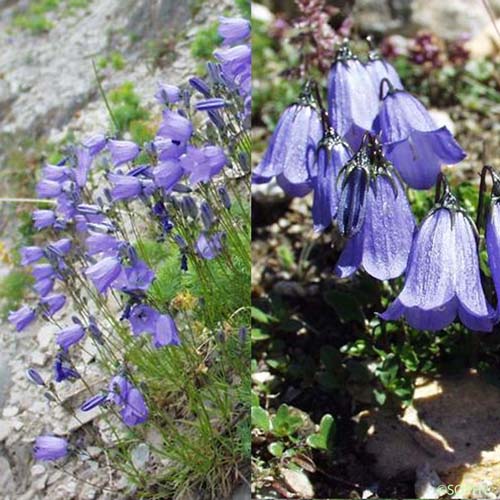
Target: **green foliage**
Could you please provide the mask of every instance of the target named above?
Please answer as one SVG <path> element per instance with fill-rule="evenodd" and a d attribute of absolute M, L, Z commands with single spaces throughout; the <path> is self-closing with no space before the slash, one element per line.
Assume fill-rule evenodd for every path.
<path fill-rule="evenodd" d="M 22 269 L 16 269 L 11 270 L 0 282 L 0 300 L 2 304 L 1 313 L 3 319 L 5 319 L 9 311 L 15 310 L 19 308 L 23 300 L 28 289 L 33 284 L 33 278 L 29 273 Z"/>
<path fill-rule="evenodd" d="M 30 31 L 32 34 L 37 35 L 50 31 L 53 25 L 44 15 L 56 9 L 57 9 L 60 3 L 60 0 L 36 0 L 31 2 L 26 11 L 15 15 L 13 19 L 13 25 L 18 28 Z"/>
<path fill-rule="evenodd" d="M 247 19 L 251 19 L 251 4 L 250 0 L 235 0 L 235 4 L 239 11 L 241 15 Z"/>
<path fill-rule="evenodd" d="M 113 125 L 117 128 L 116 133 L 122 134 L 130 129 L 132 123 L 135 121 L 147 120 L 149 117 L 149 112 L 141 106 L 139 97 L 135 91 L 134 86 L 132 82 L 125 82 L 120 86 L 112 90 L 108 93 L 108 97 L 115 121 Z"/>
<path fill-rule="evenodd" d="M 100 69 L 104 69 L 110 65 L 115 71 L 120 71 L 125 68 L 125 61 L 121 53 L 114 51 L 107 56 L 100 57 L 97 62 L 97 67 Z"/>
<path fill-rule="evenodd" d="M 207 60 L 211 57 L 213 52 L 221 42 L 221 38 L 218 34 L 218 22 L 214 22 L 206 28 L 200 29 L 197 32 L 191 44 L 191 54 L 196 58 L 202 60 Z"/>

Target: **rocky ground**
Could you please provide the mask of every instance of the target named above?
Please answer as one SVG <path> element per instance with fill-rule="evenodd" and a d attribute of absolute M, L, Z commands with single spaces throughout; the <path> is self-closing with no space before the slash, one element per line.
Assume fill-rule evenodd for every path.
<path fill-rule="evenodd" d="M 157 81 L 179 84 L 195 71 L 196 63 L 191 56 L 190 43 L 198 27 L 212 23 L 223 10 L 233 4 L 229 1 L 179 2 L 164 0 L 91 0 L 86 7 L 68 12 L 61 8 L 46 15 L 54 25 L 50 32 L 35 36 L 13 27 L 14 14 L 29 6 L 30 1 L 0 0 L 0 133 L 3 137 L 32 138 L 41 137 L 56 144 L 71 131 L 77 140 L 89 134 L 108 129 L 109 119 L 105 105 L 99 95 L 91 62 L 112 52 L 119 52 L 124 58 L 124 68 L 120 70 L 108 67 L 101 71 L 103 88 L 107 91 L 127 81 L 132 82 L 142 104 L 151 109 L 155 109 L 154 95 Z M 90 441 L 89 433 L 98 432 L 105 437 L 106 429 L 103 423 L 94 420 L 96 413 L 71 415 L 69 411 L 49 403 L 40 388 L 27 381 L 25 369 L 35 367 L 46 380 L 50 380 L 52 361 L 55 350 L 54 329 L 38 321 L 22 333 L 17 333 L 7 324 L 1 324 L 0 346 L 0 498 L 5 499 L 84 499 L 133 498 L 126 478 L 110 469 L 106 450 L 89 446 L 89 456 L 71 458 L 59 468 L 42 463 L 34 463 L 32 456 L 33 439 L 42 432 L 75 433 L 85 442 Z M 61 397 L 67 407 L 77 407 L 83 397 L 81 384 L 75 383 L 63 388 Z M 97 387 L 102 383 L 98 370 L 87 364 L 90 359 L 81 359 L 81 367 Z M 0 235 L 0 242 L 8 249 L 13 245 L 11 221 L 2 220 L 3 227 L 9 228 Z M 0 182 L 0 197 L 14 196 L 9 186 Z M 155 65 L 153 60 L 161 49 L 166 52 L 162 65 Z M 10 270 L 6 264 L 1 264 L 0 275 L 4 276 Z M 235 493 L 235 498 L 245 498 L 245 489 Z M 0 162 L 5 160 L 4 152 L 0 151 Z M 69 309 L 63 315 L 72 316 Z"/>

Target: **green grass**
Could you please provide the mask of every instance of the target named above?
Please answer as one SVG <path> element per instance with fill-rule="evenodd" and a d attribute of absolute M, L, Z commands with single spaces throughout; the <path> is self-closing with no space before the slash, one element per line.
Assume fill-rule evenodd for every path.
<path fill-rule="evenodd" d="M 33 282 L 33 278 L 29 273 L 22 269 L 14 268 L 0 282 L 0 300 L 2 303 L 0 313 L 3 319 L 5 319 L 10 311 L 18 309 L 21 305 L 29 288 Z"/>
<path fill-rule="evenodd" d="M 117 88 L 110 91 L 107 96 L 112 110 L 115 121 L 114 125 L 118 134 L 122 134 L 130 130 L 131 124 L 138 121 L 144 121 L 149 119 L 149 112 L 140 104 L 140 98 L 134 89 L 133 83 L 127 81 Z M 144 129 L 140 130 L 142 134 Z"/>
<path fill-rule="evenodd" d="M 191 44 L 191 54 L 196 58 L 202 60 L 207 60 L 211 58 L 213 52 L 220 44 L 222 40 L 218 33 L 218 22 L 215 22 L 206 28 L 198 30 Z"/>

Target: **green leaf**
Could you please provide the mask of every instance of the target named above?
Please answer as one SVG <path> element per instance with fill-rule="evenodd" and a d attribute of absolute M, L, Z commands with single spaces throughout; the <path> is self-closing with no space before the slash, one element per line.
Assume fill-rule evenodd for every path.
<path fill-rule="evenodd" d="M 278 458 L 281 458 L 283 454 L 284 450 L 284 445 L 280 442 L 274 442 L 270 444 L 269 444 L 267 448 L 269 452 L 272 455 Z"/>
<path fill-rule="evenodd" d="M 334 309 L 342 323 L 346 323 L 352 321 L 356 321 L 362 323 L 364 322 L 364 315 L 357 299 L 352 293 L 347 293 L 332 289 L 331 289 L 324 292 L 323 297 L 326 303 Z"/>
<path fill-rule="evenodd" d="M 320 424 L 319 432 L 311 435 L 307 439 L 307 444 L 313 448 L 317 449 L 326 450 L 331 449 L 335 435 L 336 427 L 335 421 L 332 415 L 326 413 L 322 418 Z"/>
<path fill-rule="evenodd" d="M 251 315 L 252 319 L 256 321 L 264 324 L 268 324 L 273 321 L 275 320 L 272 316 L 267 314 L 261 310 L 255 307 L 251 307 Z"/>
<path fill-rule="evenodd" d="M 302 426 L 303 422 L 302 417 L 295 415 L 291 413 L 289 408 L 287 404 L 282 404 L 278 409 L 272 421 L 273 434 L 277 436 L 283 437 L 292 436 Z"/>
<path fill-rule="evenodd" d="M 373 389 L 373 394 L 378 405 L 383 406 L 387 398 L 387 396 L 385 392 L 379 391 L 377 389 Z"/>
<path fill-rule="evenodd" d="M 259 406 L 253 406 L 251 409 L 251 416 L 252 426 L 261 430 L 265 432 L 269 432 L 271 428 L 271 421 L 268 412 L 264 409 Z"/>
<path fill-rule="evenodd" d="M 252 328 L 251 333 L 251 338 L 252 342 L 256 342 L 266 340 L 270 338 L 270 335 L 259 328 Z"/>

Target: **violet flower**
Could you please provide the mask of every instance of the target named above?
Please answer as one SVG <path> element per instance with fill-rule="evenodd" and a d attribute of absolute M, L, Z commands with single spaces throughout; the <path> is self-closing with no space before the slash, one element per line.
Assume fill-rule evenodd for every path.
<path fill-rule="evenodd" d="M 89 411 L 98 406 L 100 406 L 106 403 L 108 399 L 107 394 L 98 394 L 94 396 L 93 396 L 85 401 L 80 407 L 81 411 L 85 412 Z"/>
<path fill-rule="evenodd" d="M 44 307 L 44 311 L 47 316 L 51 317 L 64 307 L 66 301 L 66 297 L 62 294 L 52 294 L 44 297 L 40 300 L 40 304 Z"/>
<path fill-rule="evenodd" d="M 19 332 L 26 328 L 36 317 L 36 314 L 34 310 L 25 305 L 16 311 L 11 311 L 8 315 L 8 320 L 11 324 L 15 326 L 16 330 Z"/>
<path fill-rule="evenodd" d="M 44 257 L 44 252 L 42 248 L 35 246 L 27 246 L 20 249 L 21 260 L 21 264 L 24 266 L 31 264 L 38 261 Z"/>
<path fill-rule="evenodd" d="M 349 240 L 340 257 L 336 267 L 336 273 L 343 278 L 351 276 L 360 266 L 369 274 L 379 280 L 386 280 L 398 277 L 405 271 L 412 244 L 415 222 L 411 209 L 400 181 L 395 177 L 382 174 L 377 176 L 371 182 L 367 195 L 366 204 L 366 212 L 361 230 Z"/>
<path fill-rule="evenodd" d="M 169 138 L 169 139 L 183 143 L 187 142 L 191 137 L 193 130 L 193 125 L 187 118 L 176 112 L 166 108 L 163 113 L 163 120 L 158 130 L 157 135 Z"/>
<path fill-rule="evenodd" d="M 189 176 L 189 183 L 194 186 L 201 182 L 207 182 L 220 172 L 227 162 L 227 158 L 223 149 L 217 146 L 209 145 L 199 149 L 189 145 L 186 152 L 180 159 L 181 164 L 184 170 Z"/>
<path fill-rule="evenodd" d="M 68 454 L 68 441 L 64 438 L 48 435 L 36 437 L 34 448 L 33 447 L 34 455 L 36 460 L 50 461 L 57 460 L 64 457 Z"/>
<path fill-rule="evenodd" d="M 33 211 L 32 216 L 34 224 L 35 229 L 39 230 L 53 225 L 56 221 L 56 217 L 54 211 L 45 209 L 41 209 Z"/>
<path fill-rule="evenodd" d="M 160 162 L 153 170 L 154 182 L 159 187 L 163 188 L 167 193 L 171 191 L 174 186 L 179 182 L 184 174 L 184 170 L 177 159 L 171 159 Z"/>
<path fill-rule="evenodd" d="M 226 106 L 226 101 L 221 98 L 210 98 L 202 100 L 195 103 L 195 109 L 198 111 L 206 111 L 220 109 Z"/>
<path fill-rule="evenodd" d="M 269 181 L 273 177 L 277 177 L 277 182 L 289 196 L 303 196 L 311 190 L 313 179 L 316 175 L 315 168 L 315 160 L 316 148 L 323 135 L 323 128 L 311 91 L 311 85 L 308 81 L 304 86 L 298 103 L 292 105 L 285 109 L 279 120 L 262 161 L 254 170 L 254 182 L 260 183 Z"/>
<path fill-rule="evenodd" d="M 389 90 L 383 101 L 380 113 L 376 125 L 380 129 L 382 142 L 384 143 L 386 155 L 399 171 L 405 182 L 414 189 L 428 189 L 435 184 L 442 164 L 455 164 L 464 159 L 466 155 L 449 130 L 445 126 L 438 128 L 428 112 L 418 99 L 407 92 L 402 90 L 396 90 L 389 85 Z M 381 86 L 388 81 L 384 80 Z"/>
<path fill-rule="evenodd" d="M 72 366 L 66 354 L 63 350 L 57 353 L 56 358 L 54 364 L 54 381 L 59 382 L 69 379 L 76 379 L 81 378 L 79 374 Z"/>
<path fill-rule="evenodd" d="M 388 80 L 394 89 L 405 89 L 396 70 L 387 60 L 383 59 L 378 51 L 372 47 L 371 40 L 369 37 L 368 42 L 372 48 L 369 53 L 369 58 L 368 62 L 365 66 L 372 80 L 375 90 L 379 89 L 382 93 L 385 89 L 381 88 L 381 84 L 384 79 Z M 378 96 L 381 98 L 385 97 L 385 92 Z"/>
<path fill-rule="evenodd" d="M 46 386 L 45 382 L 39 373 L 39 372 L 32 368 L 29 368 L 26 372 L 26 377 L 32 382 L 37 385 L 42 386 Z"/>
<path fill-rule="evenodd" d="M 152 341 L 154 348 L 159 348 L 168 345 L 179 345 L 180 341 L 177 327 L 172 317 L 167 314 L 163 314 L 158 317 L 156 322 L 156 326 L 153 337 Z"/>
<path fill-rule="evenodd" d="M 96 134 L 83 141 L 82 145 L 89 150 L 90 155 L 94 156 L 101 152 L 106 146 L 107 142 L 107 137 L 103 134 Z"/>
<path fill-rule="evenodd" d="M 37 183 L 36 190 L 37 196 L 40 198 L 55 198 L 61 194 L 62 190 L 62 186 L 60 182 L 44 179 Z"/>
<path fill-rule="evenodd" d="M 140 150 L 139 146 L 135 143 L 131 141 L 123 140 L 109 140 L 107 143 L 107 148 L 111 155 L 112 162 L 115 167 L 129 162 L 134 160 L 139 154 Z"/>
<path fill-rule="evenodd" d="M 121 407 L 120 413 L 125 424 L 129 426 L 134 426 L 146 421 L 148 417 L 148 410 L 142 395 L 136 387 L 123 376 L 119 375 L 114 377 L 110 382 L 108 400 Z"/>
<path fill-rule="evenodd" d="M 217 257 L 220 253 L 222 251 L 224 234 L 223 232 L 218 232 L 211 236 L 208 236 L 206 232 L 202 232 L 199 236 L 195 244 L 195 249 L 198 255 L 203 258 L 207 260 L 211 260 Z"/>
<path fill-rule="evenodd" d="M 317 177 L 313 180 L 314 194 L 312 213 L 315 231 L 322 231 L 330 225 L 336 216 L 338 207 L 339 189 L 338 176 L 341 169 L 351 158 L 352 152 L 348 145 L 340 138 L 332 128 L 325 135 L 319 144 L 317 152 Z"/>
<path fill-rule="evenodd" d="M 81 341 L 85 334 L 84 328 L 80 325 L 73 325 L 61 330 L 58 334 L 56 339 L 56 343 L 66 352 L 68 351 L 69 347 Z"/>
<path fill-rule="evenodd" d="M 75 181 L 78 187 L 83 188 L 87 181 L 88 174 L 90 170 L 93 160 L 93 156 L 91 155 L 90 150 L 84 147 L 80 147 L 76 149 L 76 156 L 77 164 L 75 170 Z"/>
<path fill-rule="evenodd" d="M 95 264 L 87 268 L 84 272 L 87 277 L 91 280 L 99 292 L 102 293 L 108 289 L 119 276 L 122 271 L 122 265 L 118 257 L 108 256 Z"/>
<path fill-rule="evenodd" d="M 172 104 L 177 102 L 181 100 L 180 90 L 179 87 L 173 85 L 167 84 L 158 83 L 158 90 L 154 96 L 157 101 L 161 104 Z"/>
<path fill-rule="evenodd" d="M 491 331 L 495 320 L 495 312 L 487 301 L 482 288 L 479 266 L 478 251 L 473 223 L 459 207 L 456 199 L 445 185 L 446 190 L 438 205 L 423 221 L 415 237 L 409 260 L 404 287 L 399 295 L 384 313 L 379 316 L 386 320 L 398 320 L 402 315 L 413 328 L 434 331 L 445 328 L 458 316 L 463 324 L 472 330 Z"/>
<path fill-rule="evenodd" d="M 119 248 L 120 242 L 113 236 L 108 234 L 89 231 L 89 236 L 86 238 L 85 243 L 88 255 L 95 255 L 101 253 L 113 253 Z"/>
<path fill-rule="evenodd" d="M 231 45 L 240 43 L 246 40 L 250 35 L 251 28 L 248 20 L 241 18 L 231 18 L 220 16 L 219 18 L 218 33 L 223 39 L 225 45 Z"/>
<path fill-rule="evenodd" d="M 53 289 L 55 281 L 53 278 L 45 278 L 38 280 L 34 283 L 33 287 L 34 289 L 40 297 L 46 297 Z"/>
<path fill-rule="evenodd" d="M 344 43 L 337 53 L 335 61 L 330 70 L 328 78 L 328 111 L 331 124 L 340 136 L 347 140 L 353 149 L 358 149 L 364 134 L 372 130 L 372 124 L 378 113 L 379 107 L 378 89 L 374 86 L 369 73 L 364 64 L 351 52 L 348 43 Z"/>
<path fill-rule="evenodd" d="M 108 180 L 113 184 L 113 188 L 111 190 L 111 197 L 113 202 L 132 199 L 138 197 L 142 192 L 142 185 L 141 180 L 134 176 L 117 174 L 110 173 L 108 176 Z"/>
<path fill-rule="evenodd" d="M 137 304 L 132 309 L 128 319 L 131 325 L 132 331 L 134 335 L 140 335 L 143 333 L 154 333 L 156 329 L 156 324 L 160 315 L 158 311 L 145 304 Z"/>

